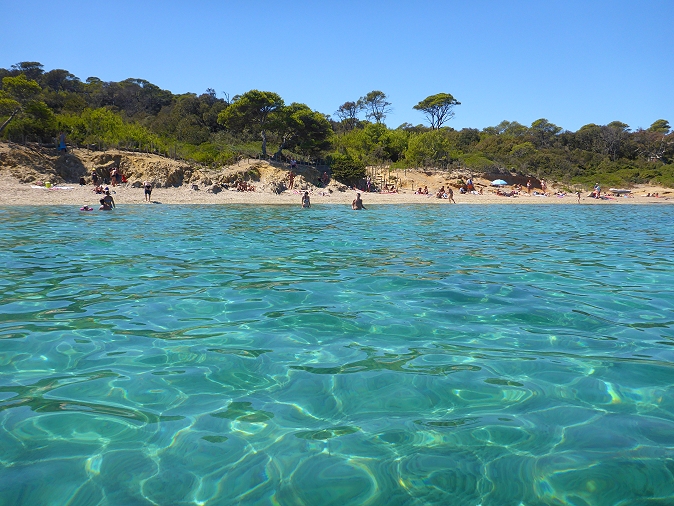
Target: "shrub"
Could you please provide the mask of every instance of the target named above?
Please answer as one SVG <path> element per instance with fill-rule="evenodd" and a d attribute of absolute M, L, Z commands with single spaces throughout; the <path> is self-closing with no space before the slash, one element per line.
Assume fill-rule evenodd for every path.
<path fill-rule="evenodd" d="M 338 181 L 348 184 L 354 184 L 365 177 L 366 172 L 364 163 L 353 158 L 349 155 L 334 154 L 329 157 L 328 162 L 331 167 L 333 177 Z"/>

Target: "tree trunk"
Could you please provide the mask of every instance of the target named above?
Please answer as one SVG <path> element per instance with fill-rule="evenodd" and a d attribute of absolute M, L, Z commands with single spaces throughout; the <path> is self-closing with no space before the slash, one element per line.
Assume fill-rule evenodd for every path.
<path fill-rule="evenodd" d="M 262 138 L 262 155 L 265 156 L 266 156 L 267 153 L 266 148 L 267 140 L 266 135 L 266 131 L 264 130 L 263 129 L 260 133 L 260 134 Z"/>
<path fill-rule="evenodd" d="M 286 144 L 288 140 L 288 138 L 284 135 L 282 138 L 277 151 L 274 156 L 276 156 L 279 160 L 282 155 L 282 151 L 285 147 Z"/>
<path fill-rule="evenodd" d="M 21 109 L 17 107 L 10 116 L 0 127 L 0 134 L 1 134 L 14 117 L 19 113 Z"/>

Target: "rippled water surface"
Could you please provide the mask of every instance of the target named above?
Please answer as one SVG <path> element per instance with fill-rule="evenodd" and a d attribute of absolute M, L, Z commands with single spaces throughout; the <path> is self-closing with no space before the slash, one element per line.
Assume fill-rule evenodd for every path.
<path fill-rule="evenodd" d="M 0 505 L 270 504 L 291 505 L 615 505 L 674 504 L 674 206 L 382 206 L 356 213 L 344 206 L 313 207 L 159 206 L 123 206 L 111 213 L 83 213 L 71 208 L 0 208 Z"/>

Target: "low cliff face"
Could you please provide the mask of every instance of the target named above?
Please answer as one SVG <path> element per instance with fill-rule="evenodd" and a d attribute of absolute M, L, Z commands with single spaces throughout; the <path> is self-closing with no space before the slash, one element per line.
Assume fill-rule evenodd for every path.
<path fill-rule="evenodd" d="M 185 185 L 198 185 L 205 188 L 214 185 L 230 185 L 242 181 L 255 186 L 256 191 L 279 193 L 285 190 L 289 184 L 287 167 L 254 159 L 244 160 L 227 167 L 210 168 L 157 155 L 114 150 L 102 152 L 85 149 L 72 149 L 61 155 L 54 148 L 0 142 L 0 171 L 24 183 L 45 182 L 75 184 L 83 177 L 88 185 L 94 172 L 101 182 L 110 178 L 111 169 L 117 168 L 131 186 L 139 186 L 146 180 L 152 182 L 154 187 L 177 187 Z M 295 169 L 294 189 L 308 189 L 318 186 L 320 171 L 313 167 L 302 166 Z"/>
<path fill-rule="evenodd" d="M 54 183 L 77 183 L 82 176 L 89 182 L 94 171 L 101 179 L 109 177 L 111 169 L 115 167 L 130 181 L 151 179 L 159 186 L 180 186 L 202 177 L 198 169 L 184 162 L 149 154 L 118 151 L 97 152 L 84 149 L 73 149 L 65 154 L 59 154 L 52 148 L 46 148 L 33 145 L 26 146 L 3 142 L 0 146 L 0 170 L 7 171 L 14 177 L 25 183 L 48 180 Z"/>
<path fill-rule="evenodd" d="M 186 185 L 197 185 L 201 188 L 229 185 L 242 181 L 254 186 L 256 191 L 279 194 L 289 188 L 289 169 L 286 165 L 253 159 L 242 160 L 230 166 L 213 168 L 152 154 L 116 150 L 96 151 L 85 149 L 71 149 L 68 153 L 60 154 L 52 147 L 46 147 L 0 142 L 0 172 L 24 183 L 45 182 L 75 184 L 83 177 L 86 183 L 90 185 L 92 173 L 96 173 L 101 182 L 109 178 L 111 169 L 117 168 L 131 186 L 140 186 L 144 180 L 150 181 L 154 187 L 178 187 Z M 412 191 L 426 185 L 432 194 L 442 186 L 458 187 L 458 181 L 466 179 L 472 175 L 477 186 L 488 187 L 490 180 L 504 175 L 500 174 L 472 174 L 467 170 L 456 172 L 421 170 L 390 170 L 386 167 L 368 168 L 368 173 L 377 187 L 381 188 L 390 183 L 400 190 Z M 323 171 L 330 171 L 327 167 L 315 167 L 300 165 L 294 171 L 293 189 L 299 191 L 322 187 L 320 180 Z M 347 187 L 331 179 L 328 189 L 332 191 L 344 191 Z M 527 178 L 521 177 L 521 181 L 515 181 L 513 175 L 508 175 L 508 182 L 526 184 Z"/>

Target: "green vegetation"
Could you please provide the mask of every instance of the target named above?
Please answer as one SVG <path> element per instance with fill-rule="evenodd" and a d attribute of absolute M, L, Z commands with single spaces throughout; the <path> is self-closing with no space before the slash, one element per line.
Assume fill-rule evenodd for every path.
<path fill-rule="evenodd" d="M 565 130 L 543 117 L 528 126 L 509 120 L 481 130 L 466 128 L 458 131 L 447 126 L 460 102 L 448 93 L 440 93 L 424 98 L 413 108 L 425 114 L 429 126 L 404 124 L 394 129 L 384 123 L 392 105 L 384 92 L 375 90 L 340 106 L 332 118 L 301 103 L 286 104 L 278 94 L 268 91 L 252 90 L 234 97 L 218 97 L 212 88 L 201 94 L 174 94 L 142 79 L 129 79 L 119 82 L 106 82 L 91 76 L 84 82 L 64 69 L 45 71 L 39 62 L 21 62 L 8 69 L 0 69 L 0 138 L 53 144 L 60 130 L 65 132 L 69 143 L 84 146 L 148 151 L 205 164 L 229 164 L 244 156 L 264 156 L 282 160 L 295 158 L 306 161 L 327 160 L 337 180 L 353 184 L 364 176 L 366 165 L 397 168 L 465 169 L 476 173 L 502 171 L 588 186 L 598 181 L 606 186 L 625 186 L 638 183 L 657 183 L 674 188 L 674 134 L 667 119 L 656 119 L 649 128 L 632 130 L 626 123 L 615 121 L 605 125 L 587 124 L 575 132 Z"/>

